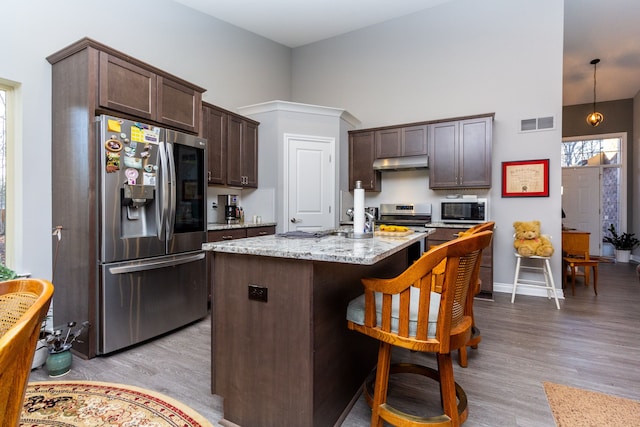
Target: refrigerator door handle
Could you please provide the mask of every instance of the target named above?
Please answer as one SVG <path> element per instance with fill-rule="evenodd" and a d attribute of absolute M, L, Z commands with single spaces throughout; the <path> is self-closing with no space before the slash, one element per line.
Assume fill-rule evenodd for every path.
<path fill-rule="evenodd" d="M 177 208 L 176 203 L 176 179 L 175 162 L 173 154 L 173 144 L 168 142 L 167 141 L 166 146 L 169 169 L 169 179 L 168 177 L 169 193 L 168 218 L 167 231 L 167 241 L 169 241 L 173 238 L 175 217 Z"/>
<path fill-rule="evenodd" d="M 160 217 L 157 223 L 158 237 L 160 241 L 165 239 L 164 232 L 166 217 L 169 207 L 169 202 L 168 197 L 169 192 L 168 171 L 167 167 L 168 163 L 167 158 L 167 154 L 165 142 L 161 142 L 159 149 L 161 174 L 160 172 L 161 179 L 159 184 L 162 189 L 161 193 L 162 195 L 161 202 Z"/>
<path fill-rule="evenodd" d="M 169 259 L 145 262 L 140 264 L 112 267 L 108 269 L 109 273 L 114 275 L 119 274 L 127 274 L 137 272 L 157 269 L 159 268 L 170 267 L 197 261 L 205 258 L 205 252 L 201 252 L 196 254 L 191 254 L 184 256 L 173 257 Z"/>

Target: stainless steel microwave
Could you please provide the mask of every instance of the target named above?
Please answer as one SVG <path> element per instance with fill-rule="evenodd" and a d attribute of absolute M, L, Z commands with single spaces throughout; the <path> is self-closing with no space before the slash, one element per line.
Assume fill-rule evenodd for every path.
<path fill-rule="evenodd" d="M 441 221 L 445 223 L 467 223 L 474 224 L 488 221 L 488 206 L 487 199 L 473 198 L 448 198 L 446 199 L 441 199 L 440 204 Z"/>

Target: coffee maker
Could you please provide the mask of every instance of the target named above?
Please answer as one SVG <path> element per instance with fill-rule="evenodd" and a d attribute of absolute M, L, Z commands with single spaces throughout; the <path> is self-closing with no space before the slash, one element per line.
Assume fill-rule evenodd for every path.
<path fill-rule="evenodd" d="M 237 195 L 218 195 L 217 210 L 218 208 L 218 218 L 217 222 L 220 223 L 233 224 L 237 223 L 239 219 L 239 215 L 237 203 Z M 220 208 L 224 207 L 224 209 Z"/>

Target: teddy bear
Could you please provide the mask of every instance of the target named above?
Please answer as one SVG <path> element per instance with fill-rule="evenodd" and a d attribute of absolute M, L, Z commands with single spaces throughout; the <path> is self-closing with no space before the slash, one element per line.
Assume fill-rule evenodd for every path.
<path fill-rule="evenodd" d="M 539 256 L 548 257 L 552 255 L 554 251 L 551 241 L 546 237 L 540 235 L 540 221 L 530 221 L 524 222 L 519 221 L 512 223 L 515 231 L 514 247 L 521 256 L 531 256 L 535 255 Z"/>

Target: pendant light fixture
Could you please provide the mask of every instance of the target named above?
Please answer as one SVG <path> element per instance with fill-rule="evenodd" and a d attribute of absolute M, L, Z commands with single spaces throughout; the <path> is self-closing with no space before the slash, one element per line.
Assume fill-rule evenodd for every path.
<path fill-rule="evenodd" d="M 596 127 L 604 121 L 604 117 L 601 113 L 596 111 L 596 67 L 600 60 L 601 59 L 594 59 L 590 62 L 594 67 L 594 87 L 593 91 L 594 93 L 593 108 L 593 112 L 587 116 L 586 120 L 591 126 Z"/>

